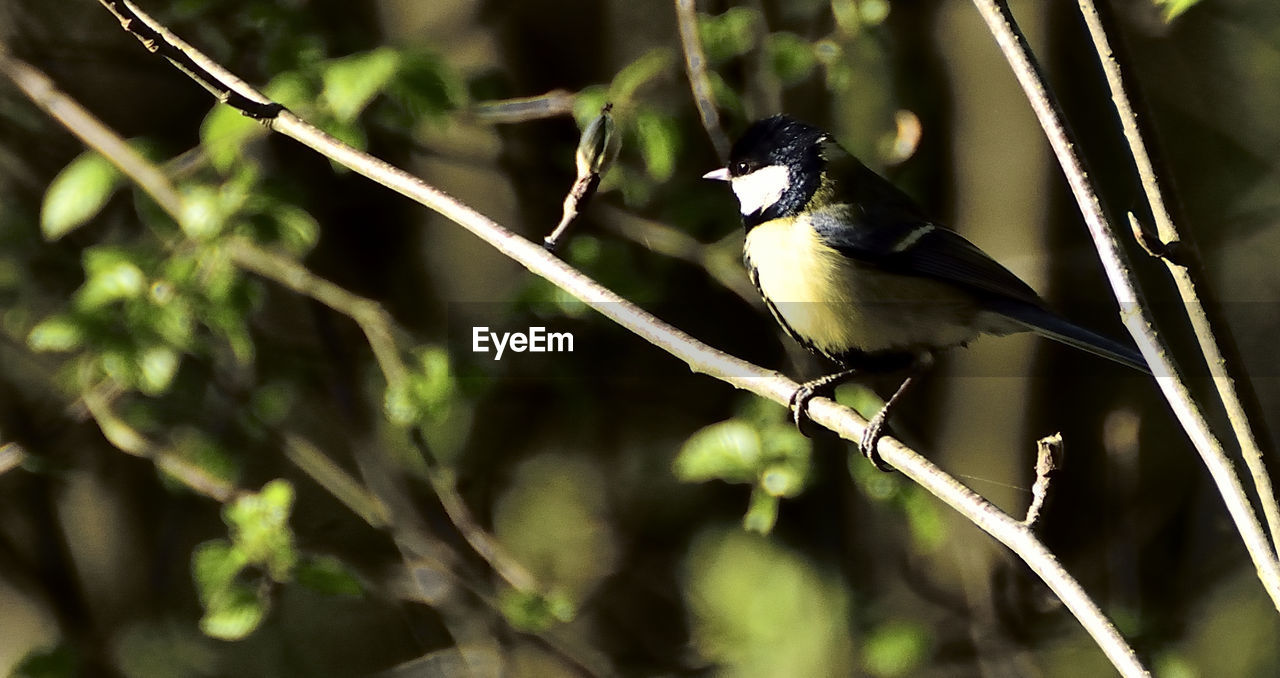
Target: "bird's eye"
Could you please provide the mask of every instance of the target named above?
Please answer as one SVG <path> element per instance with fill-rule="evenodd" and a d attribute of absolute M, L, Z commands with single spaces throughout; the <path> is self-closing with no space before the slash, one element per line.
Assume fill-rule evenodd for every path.
<path fill-rule="evenodd" d="M 750 169 L 749 163 L 745 161 L 739 161 L 733 164 L 733 173 L 736 175 L 741 176 L 749 173 Z"/>

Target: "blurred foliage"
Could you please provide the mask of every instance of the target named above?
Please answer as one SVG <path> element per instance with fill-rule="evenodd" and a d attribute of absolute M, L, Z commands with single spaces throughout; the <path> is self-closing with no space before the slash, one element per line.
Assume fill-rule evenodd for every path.
<path fill-rule="evenodd" d="M 798 433 L 783 408 L 694 375 L 543 280 L 450 236 L 452 227 L 222 106 L 122 33 L 104 11 L 77 17 L 21 1 L 7 42 L 120 132 L 176 186 L 182 210 L 169 216 L 105 158 L 84 148 L 9 88 L 0 85 L 0 123 L 23 132 L 0 139 L 1 443 L 20 443 L 23 463 L 0 470 L 0 627 L 0 664 L 17 676 L 397 675 L 423 667 L 468 666 L 474 675 L 952 676 L 973 674 L 992 661 L 1067 676 L 1101 655 L 1034 577 L 1006 558 L 974 576 L 956 565 L 982 545 L 960 537 L 946 508 L 900 475 L 879 473 L 851 448 Z M 771 321 L 696 265 L 737 227 L 731 195 L 697 178 L 718 165 L 690 99 L 679 42 L 661 4 L 484 1 L 350 3 L 180 0 L 157 18 L 318 128 L 414 172 L 536 242 L 554 224 L 579 155 L 608 172 L 562 254 L 570 264 L 712 344 L 795 375 Z M 1163 676 L 1253 676 L 1277 671 L 1276 622 L 1175 431 L 1163 423 L 1141 427 L 1154 461 L 1132 475 L 1123 455 L 1097 442 L 1106 410 L 1123 407 L 1164 422 L 1164 409 L 1135 386 L 1070 388 L 1059 378 L 1025 425 L 1061 427 L 1082 458 L 1064 473 L 1042 529 L 1046 540 L 1114 616 Z M 699 4 L 698 25 L 715 100 L 730 134 L 779 107 L 832 129 L 847 147 L 933 205 L 956 199 L 921 167 L 945 167 L 954 131 L 947 97 L 987 98 L 987 92 L 950 92 L 937 41 L 953 15 L 939 2 L 816 1 Z M 1240 142 L 1239 109 L 1256 133 L 1269 112 L 1278 12 L 1257 2 L 1155 1 L 1118 10 L 1160 123 L 1190 133 L 1165 137 L 1176 172 L 1204 171 L 1185 184 L 1190 215 L 1230 213 L 1233 199 L 1275 215 L 1273 152 L 1280 135 Z M 577 338 L 573 355 L 520 355 L 497 362 L 470 350 L 470 327 L 557 327 Z M 250 274 L 235 255 L 245 247 L 294 263 L 340 290 L 356 323 L 288 269 Z M 1085 134 L 1111 123 L 1107 100 L 1076 84 L 1080 44 L 1058 37 L 1068 54 L 1055 78 L 1094 112 L 1078 119 Z M 572 103 L 521 122 L 486 123 L 475 104 L 528 99 L 548 90 Z M 1200 108 L 1187 82 L 1229 83 L 1233 76 L 1256 86 L 1248 105 Z M 656 255 L 659 231 L 619 236 L 617 209 L 679 229 L 684 256 Z M 1252 257 L 1270 253 L 1268 229 L 1235 230 L 1231 219 L 1207 238 L 1210 256 L 1228 257 L 1240 232 Z M 945 403 L 933 396 L 901 432 L 936 435 L 931 413 L 944 406 L 1004 413 L 1003 403 Z M 959 455 L 938 460 L 980 489 L 995 483 Z M 225 502 L 213 501 L 182 467 L 233 488 Z M 859 386 L 838 396 L 867 415 L 883 402 Z M 47 35 L 61 35 L 93 60 L 62 60 Z M 1053 258 L 1070 268 L 1079 245 L 1062 245 Z M 924 128 L 920 139 L 902 140 L 900 119 Z M 1009 464 L 1024 474 L 1032 462 L 1011 452 Z M 1042 144 L 1038 136 L 982 143 Z M 77 482 L 96 491 L 76 504 Z M 1246 323 L 1243 341 L 1268 333 Z M 1270 276 L 1250 289 L 1280 289 Z M 370 330 L 368 313 L 391 323 Z M 599 115 L 611 103 L 610 134 Z"/>

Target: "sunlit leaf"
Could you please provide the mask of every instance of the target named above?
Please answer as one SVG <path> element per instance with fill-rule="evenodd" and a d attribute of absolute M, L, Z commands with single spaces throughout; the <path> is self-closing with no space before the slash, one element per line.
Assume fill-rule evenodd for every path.
<path fill-rule="evenodd" d="M 817 62 L 812 44 L 794 33 L 784 32 L 776 32 L 769 35 L 765 45 L 765 58 L 783 84 L 791 85 L 805 79 L 813 70 Z"/>
<path fill-rule="evenodd" d="M 256 630 L 266 616 L 267 604 L 254 590 L 244 586 L 234 586 L 226 591 L 217 601 L 209 606 L 200 621 L 200 628 L 208 636 L 225 640 L 240 640 Z"/>
<path fill-rule="evenodd" d="M 673 464 L 673 470 L 679 479 L 688 482 L 701 482 L 714 479 L 743 483 L 756 482 L 762 452 L 759 435 L 754 427 L 739 419 L 732 419 L 705 427 L 689 438 L 682 446 Z"/>
<path fill-rule="evenodd" d="M 216 105 L 202 122 L 199 132 L 200 141 L 207 157 L 214 168 L 221 172 L 228 172 L 237 160 L 242 157 L 245 145 L 252 139 L 266 134 L 267 130 L 258 122 L 240 113 L 237 109 L 223 105 Z"/>
<path fill-rule="evenodd" d="M 579 127 L 582 128 L 589 124 L 599 114 L 603 107 L 609 100 L 609 93 L 608 88 L 597 85 L 593 85 L 582 89 L 574 98 L 573 113 Z"/>
<path fill-rule="evenodd" d="M 638 89 L 651 80 L 669 70 L 674 63 L 674 56 L 671 50 L 666 48 L 655 48 L 619 71 L 611 83 L 607 99 L 616 102 L 630 102 L 635 96 Z M 598 106 L 592 115 L 599 113 Z"/>
<path fill-rule="evenodd" d="M 205 240 L 219 233 L 223 228 L 227 217 L 222 198 L 217 190 L 208 186 L 193 186 L 186 189 L 183 194 L 182 209 L 179 223 L 186 236 L 196 240 Z"/>
<path fill-rule="evenodd" d="M 718 64 L 748 52 L 755 46 L 757 31 L 760 21 L 760 15 L 756 10 L 743 7 L 736 7 L 718 15 L 700 15 L 698 24 L 699 34 L 707 59 L 713 64 Z"/>
<path fill-rule="evenodd" d="M 65 167 L 54 179 L 45 193 L 41 213 L 41 231 L 46 240 L 55 240 L 83 225 L 99 213 L 113 193 L 122 185 L 123 177 L 107 159 L 95 152 L 90 151 L 80 155 Z"/>
<path fill-rule="evenodd" d="M 335 118 L 342 123 L 351 123 L 387 85 L 395 74 L 400 62 L 400 54 L 390 47 L 381 47 L 368 52 L 348 56 L 330 61 L 322 72 L 323 96 Z"/>
<path fill-rule="evenodd" d="M 97 308 L 116 301 L 137 297 L 145 292 L 148 284 L 146 275 L 135 260 L 136 256 L 119 248 L 107 247 L 96 247 L 85 251 L 83 256 L 86 280 L 76 294 L 75 301 L 80 308 L 88 309 Z"/>
<path fill-rule="evenodd" d="M 574 616 L 573 606 L 561 595 L 544 595 L 537 593 L 508 590 L 499 598 L 499 606 L 504 615 L 513 627 L 532 632 L 544 631 L 558 623 L 570 621 Z"/>
<path fill-rule="evenodd" d="M 1162 8 L 1164 16 L 1166 22 L 1171 22 L 1185 12 L 1200 2 L 1200 0 L 1154 0 L 1156 6 Z"/>
<path fill-rule="evenodd" d="M 691 641 L 701 655 L 717 666 L 717 674 L 742 678 L 772 678 L 778 676 L 857 676 L 853 668 L 847 590 L 837 581 L 822 575 L 807 558 L 757 534 L 737 530 L 704 532 L 692 543 L 684 570 L 688 572 L 684 601 L 688 607 Z"/>
<path fill-rule="evenodd" d="M 175 350 L 167 346 L 151 346 L 140 352 L 138 356 L 138 388 L 145 394 L 153 396 L 158 395 L 166 391 L 172 382 L 179 365 L 179 355 Z"/>
<path fill-rule="evenodd" d="M 246 560 L 264 568 L 274 580 L 282 582 L 289 579 L 298 559 L 293 534 L 288 524 L 295 495 L 292 485 L 288 481 L 276 479 L 267 483 L 259 493 L 242 495 L 223 509 L 224 519 L 232 529 L 232 539 L 237 549 L 242 550 Z"/>
<path fill-rule="evenodd" d="M 881 678 L 896 678 L 900 676 L 913 675 L 927 657 L 930 644 L 929 637 L 925 630 L 916 624 L 898 622 L 886 624 L 873 630 L 866 638 L 862 653 L 863 666 L 869 674 Z"/>
<path fill-rule="evenodd" d="M 660 183 L 671 177 L 675 169 L 677 155 L 679 151 L 679 133 L 675 121 L 670 117 L 650 111 L 642 111 L 636 115 L 636 131 L 642 156 L 649 176 Z"/>
<path fill-rule="evenodd" d="M 83 331 L 77 322 L 68 316 L 62 315 L 57 315 L 47 318 L 32 328 L 27 337 L 27 344 L 33 351 L 68 351 L 80 346 L 84 338 Z"/>
<path fill-rule="evenodd" d="M 225 540 L 218 539 L 205 542 L 197 546 L 192 556 L 192 567 L 193 577 L 200 600 L 206 604 L 233 583 L 246 563 L 243 552 L 233 547 L 231 543 Z"/>
<path fill-rule="evenodd" d="M 775 525 L 778 517 L 779 502 L 776 496 L 758 488 L 752 493 L 749 507 L 743 519 L 743 528 L 748 531 L 763 534 L 769 534 Z"/>

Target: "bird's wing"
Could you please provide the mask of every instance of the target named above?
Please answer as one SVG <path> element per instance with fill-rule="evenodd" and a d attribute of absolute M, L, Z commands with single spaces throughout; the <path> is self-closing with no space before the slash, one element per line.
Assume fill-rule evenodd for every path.
<path fill-rule="evenodd" d="M 839 185 L 830 192 L 850 200 L 847 204 L 834 200 L 814 208 L 811 214 L 813 226 L 822 240 L 845 256 L 882 269 L 905 275 L 933 278 L 954 283 L 978 293 L 1017 300 L 1038 306 L 1044 305 L 1038 294 L 1015 275 L 962 236 L 940 225 L 930 222 L 919 207 L 904 193 L 848 154 L 839 154 L 829 164 L 831 180 Z"/>

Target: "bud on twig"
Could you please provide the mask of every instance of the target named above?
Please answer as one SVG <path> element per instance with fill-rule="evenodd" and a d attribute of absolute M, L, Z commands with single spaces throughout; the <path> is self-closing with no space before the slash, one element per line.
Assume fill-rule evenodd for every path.
<path fill-rule="evenodd" d="M 601 178 L 618 154 L 620 143 L 610 111 L 613 105 L 607 102 L 600 112 L 582 132 L 575 156 L 577 175 L 576 181 L 564 200 L 561 220 L 552 233 L 543 240 L 547 250 L 554 251 L 583 204 L 592 197 L 598 187 Z"/>

